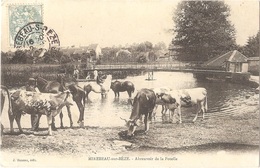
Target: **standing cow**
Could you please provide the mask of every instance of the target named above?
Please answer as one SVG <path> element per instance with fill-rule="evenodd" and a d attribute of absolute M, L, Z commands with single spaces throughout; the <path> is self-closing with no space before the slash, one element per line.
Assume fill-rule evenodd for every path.
<path fill-rule="evenodd" d="M 115 82 L 111 82 L 111 89 L 114 91 L 115 97 L 119 97 L 119 92 L 123 92 L 127 91 L 129 97 L 130 99 L 132 94 L 135 90 L 135 88 L 133 83 L 129 81 L 119 82 L 121 81 L 113 81 Z"/>
<path fill-rule="evenodd" d="M 152 113 L 155 106 L 156 98 L 156 96 L 153 90 L 147 89 L 141 89 L 136 95 L 133 101 L 133 106 L 131 115 L 129 120 L 125 120 L 128 128 L 128 131 L 127 136 L 133 136 L 137 126 L 137 120 L 142 118 L 142 115 L 144 115 L 145 131 L 146 133 L 149 129 L 149 126 L 148 119 L 151 120 Z"/>
<path fill-rule="evenodd" d="M 21 124 L 20 123 L 21 115 L 22 113 L 35 114 L 43 114 L 47 116 L 48 124 L 47 122 L 48 126 L 49 135 L 52 135 L 52 131 L 51 126 L 53 117 L 54 117 L 60 113 L 61 113 L 61 109 L 65 106 L 68 106 L 73 105 L 73 102 L 70 91 L 65 91 L 61 93 L 53 94 L 55 93 L 42 93 L 27 91 L 21 90 L 19 90 L 14 92 L 11 96 L 11 102 L 13 113 L 12 115 L 9 115 L 10 125 L 11 132 L 13 132 L 13 122 L 15 118 L 20 132 L 22 132 Z"/>
<path fill-rule="evenodd" d="M 164 101 L 168 109 L 172 112 L 174 112 L 175 109 L 177 109 L 179 117 L 179 122 L 182 123 L 181 114 L 181 106 L 187 106 L 189 107 L 197 105 L 196 115 L 194 119 L 193 118 L 193 122 L 195 122 L 197 118 L 199 113 L 202 111 L 202 116 L 204 120 L 204 118 L 208 108 L 207 103 L 207 90 L 204 88 L 192 88 L 194 89 L 190 89 L 176 90 L 168 92 L 161 97 L 162 101 Z M 171 102 L 172 99 L 176 99 L 177 108 L 172 102 Z"/>

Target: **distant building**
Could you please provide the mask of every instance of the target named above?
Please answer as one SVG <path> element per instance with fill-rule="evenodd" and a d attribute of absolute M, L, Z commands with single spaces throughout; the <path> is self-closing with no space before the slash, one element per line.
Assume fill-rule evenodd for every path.
<path fill-rule="evenodd" d="M 248 72 L 248 58 L 239 52 L 240 51 L 235 50 L 233 51 L 231 51 L 223 55 L 215 57 L 209 60 L 203 64 L 203 66 L 210 67 L 216 69 L 225 69 L 226 71 L 233 72 Z"/>
<path fill-rule="evenodd" d="M 95 54 L 93 55 L 91 55 L 93 60 L 97 60 L 100 59 L 103 54 L 102 53 L 101 48 L 99 44 L 90 44 L 87 48 L 89 52 L 93 52 L 93 50 Z"/>
<path fill-rule="evenodd" d="M 89 46 L 71 47 L 63 48 L 62 50 L 64 54 L 69 55 L 79 55 L 83 56 L 84 55 L 88 57 L 89 57 L 89 61 L 92 62 L 97 60 L 101 58 L 102 54 L 101 47 L 100 48 L 99 44 L 90 44 Z"/>
<path fill-rule="evenodd" d="M 120 49 L 116 54 L 116 61 L 119 62 L 123 62 L 132 60 L 132 53 L 126 49 Z"/>

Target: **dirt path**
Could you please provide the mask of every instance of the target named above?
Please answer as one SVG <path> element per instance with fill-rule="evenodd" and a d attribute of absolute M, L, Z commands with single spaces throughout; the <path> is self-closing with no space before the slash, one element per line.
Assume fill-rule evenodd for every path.
<path fill-rule="evenodd" d="M 5 134 L 2 141 L 2 156 L 14 165 L 18 162 L 13 162 L 12 159 L 21 159 L 25 158 L 39 160 L 29 164 L 36 164 L 42 162 L 47 165 L 43 158 L 50 156 L 54 156 L 53 161 L 61 159 L 67 161 L 72 164 L 68 159 L 73 159 L 84 158 L 85 162 L 89 157 L 102 156 L 153 156 L 153 158 L 160 155 L 165 156 L 171 156 L 174 161 L 174 156 L 180 157 L 184 154 L 193 156 L 193 153 L 207 154 L 208 153 L 216 153 L 220 151 L 231 152 L 231 156 L 235 153 L 241 154 L 246 153 L 254 156 L 252 163 L 255 162 L 255 157 L 258 153 L 259 137 L 259 108 L 255 107 L 248 113 L 243 113 L 233 116 L 228 116 L 220 118 L 209 118 L 203 121 L 199 120 L 195 123 L 190 122 L 192 118 L 187 114 L 183 114 L 183 124 L 178 124 L 155 122 L 150 125 L 150 129 L 148 134 L 143 134 L 143 126 L 139 127 L 134 138 L 130 139 L 125 139 L 120 136 L 126 128 L 122 126 L 113 128 L 89 127 L 80 128 L 78 127 L 62 129 L 55 131 L 53 136 L 46 136 L 47 132 L 45 128 L 34 134 L 29 131 L 29 129 L 25 129 L 25 134 L 9 135 L 9 129 L 4 130 Z M 25 164 L 21 160 L 19 164 Z"/>

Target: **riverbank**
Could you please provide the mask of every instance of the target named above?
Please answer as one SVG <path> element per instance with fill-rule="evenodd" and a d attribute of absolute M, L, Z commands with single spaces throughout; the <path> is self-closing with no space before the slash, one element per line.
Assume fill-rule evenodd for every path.
<path fill-rule="evenodd" d="M 24 129 L 25 134 L 9 134 L 9 129 L 4 130 L 1 153 L 4 166 L 55 166 L 69 166 L 82 166 L 97 165 L 108 164 L 122 165 L 131 161 L 131 165 L 137 163 L 144 166 L 160 163 L 155 161 L 135 160 L 135 157 L 150 157 L 154 160 L 158 157 L 168 157 L 173 159 L 161 162 L 161 167 L 171 164 L 180 167 L 193 166 L 197 164 L 204 167 L 213 166 L 226 165 L 239 167 L 242 166 L 257 166 L 258 162 L 259 138 L 259 108 L 254 105 L 248 113 L 239 113 L 235 115 L 222 117 L 211 117 L 210 113 L 203 122 L 200 117 L 196 123 L 192 123 L 190 114 L 183 113 L 183 124 L 178 124 L 155 122 L 151 124 L 148 134 L 144 134 L 144 126 L 138 127 L 135 137 L 130 139 L 125 139 L 121 136 L 127 127 L 92 127 L 86 126 L 83 128 L 76 127 L 72 128 L 59 129 L 55 131 L 53 136 L 46 136 L 47 132 L 47 128 L 41 128 L 39 132 L 31 133 L 28 128 Z M 104 160 L 113 157 L 118 159 L 115 163 L 110 160 Z M 16 159 L 33 160 L 28 162 L 18 161 Z M 96 157 L 101 157 L 100 160 L 90 160 Z M 211 162 L 208 162 L 204 159 L 208 157 Z M 224 160 L 219 161 L 220 157 Z M 123 156 L 122 160 L 118 160 Z"/>
<path fill-rule="evenodd" d="M 255 76 L 251 75 L 249 79 L 250 83 L 251 81 L 255 87 L 255 89 L 256 87 L 258 92 L 259 90 L 259 76 Z"/>

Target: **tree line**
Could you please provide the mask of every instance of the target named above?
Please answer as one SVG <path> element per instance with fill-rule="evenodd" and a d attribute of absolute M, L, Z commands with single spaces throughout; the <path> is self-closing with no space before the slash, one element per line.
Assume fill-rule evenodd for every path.
<path fill-rule="evenodd" d="M 46 50 L 34 48 L 22 50 L 17 50 L 14 52 L 1 52 L 1 56 L 2 64 L 63 64 L 75 62 L 87 63 L 91 60 L 95 60 L 97 64 L 104 63 L 112 63 L 135 62 L 144 63 L 150 61 L 155 61 L 159 57 L 155 52 L 162 50 L 167 52 L 167 47 L 164 42 L 160 42 L 154 45 L 150 42 L 146 41 L 142 43 L 135 43 L 131 45 L 127 45 L 123 47 L 119 46 L 108 47 L 102 48 L 102 56 L 96 60 L 95 59 L 96 54 L 94 50 L 90 50 L 90 52 L 77 52 L 81 48 L 71 47 L 75 52 L 69 53 L 64 50 L 66 49 L 54 50 Z"/>
<path fill-rule="evenodd" d="M 174 52 L 175 59 L 182 61 L 206 61 L 212 58 L 226 53 L 232 50 L 237 50 L 248 57 L 259 57 L 259 39 L 260 34 L 259 32 L 255 35 L 248 38 L 247 42 L 243 47 L 235 43 L 236 31 L 233 25 L 229 19 L 230 13 L 230 9 L 228 5 L 226 5 L 224 1 L 182 1 L 178 4 L 177 8 L 172 17 L 174 25 L 172 29 L 171 29 L 173 37 L 169 49 Z M 158 57 L 158 50 L 168 50 L 168 44 L 161 42 L 154 45 L 150 42 L 147 41 L 142 43 L 135 43 L 131 45 L 121 46 L 106 47 L 102 49 L 103 56 L 96 63 L 111 63 L 135 62 L 144 63 L 157 61 Z M 79 61 L 83 62 L 88 62 L 95 53 L 91 52 L 78 54 L 80 53 L 69 54 L 65 53 L 61 50 L 53 50 L 45 52 L 42 57 L 38 57 L 32 56 L 37 52 L 42 52 L 37 50 L 18 50 L 13 53 L 1 52 L 2 63 L 33 63 L 60 64 Z"/>
<path fill-rule="evenodd" d="M 176 54 L 178 59 L 187 61 L 191 60 L 196 61 L 206 61 L 212 57 L 219 56 L 228 52 L 235 49 L 239 51 L 248 57 L 254 57 L 259 56 L 259 31 L 257 35 L 248 38 L 247 44 L 244 46 L 240 46 L 236 44 L 235 38 L 236 32 L 234 26 L 229 19 L 230 14 L 230 10 L 229 6 L 224 3 L 224 1 L 183 1 L 178 4 L 177 9 L 174 14 L 172 18 L 175 24 L 172 30 L 174 37 L 172 40 L 173 49 Z"/>

